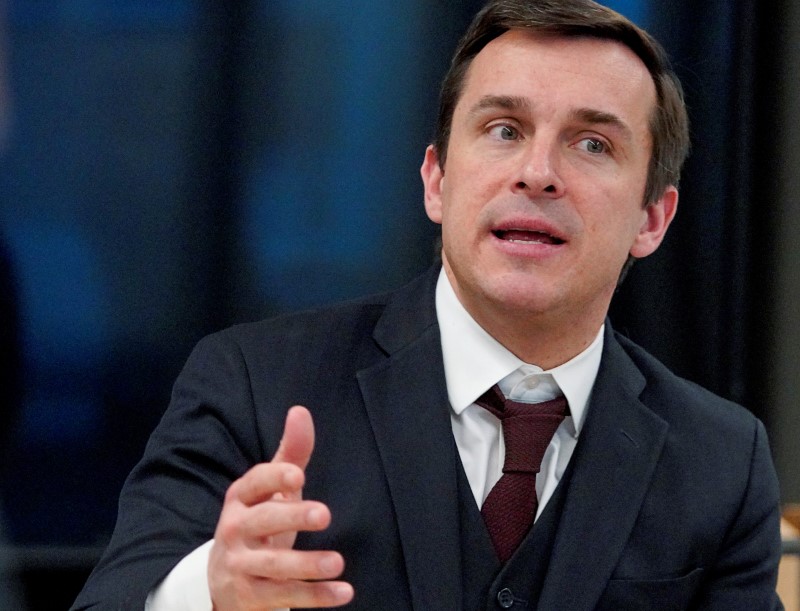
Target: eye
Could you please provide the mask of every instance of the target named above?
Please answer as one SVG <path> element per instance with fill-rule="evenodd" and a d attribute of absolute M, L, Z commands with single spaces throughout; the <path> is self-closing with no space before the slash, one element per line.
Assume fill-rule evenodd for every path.
<path fill-rule="evenodd" d="M 607 152 L 608 148 L 605 142 L 596 138 L 584 138 L 578 143 L 578 147 L 589 153 L 596 154 L 602 154 Z"/>
<path fill-rule="evenodd" d="M 511 126 L 504 124 L 492 126 L 489 130 L 490 135 L 491 135 L 498 139 L 506 141 L 514 141 L 519 139 L 520 135 L 518 130 Z"/>

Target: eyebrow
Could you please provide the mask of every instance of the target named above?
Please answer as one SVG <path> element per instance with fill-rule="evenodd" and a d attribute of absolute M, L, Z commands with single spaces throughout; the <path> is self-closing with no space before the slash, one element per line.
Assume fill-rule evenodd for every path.
<path fill-rule="evenodd" d="M 531 102 L 526 98 L 519 96 L 487 95 L 481 98 L 475 105 L 471 107 L 468 113 L 471 116 L 479 115 L 482 111 L 494 109 L 502 109 L 510 111 L 529 111 L 531 108 Z"/>
<path fill-rule="evenodd" d="M 628 140 L 633 140 L 633 133 L 628 124 L 615 114 L 590 108 L 581 108 L 573 110 L 570 114 L 572 120 L 585 123 L 592 125 L 604 125 L 615 129 L 620 132 L 623 137 Z"/>

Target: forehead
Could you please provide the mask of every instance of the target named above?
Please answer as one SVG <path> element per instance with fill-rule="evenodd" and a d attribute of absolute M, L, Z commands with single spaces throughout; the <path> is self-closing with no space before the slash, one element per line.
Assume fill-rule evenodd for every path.
<path fill-rule="evenodd" d="M 571 37 L 543 34 L 520 30 L 510 30 L 489 43 L 476 55 L 468 69 L 456 112 L 470 106 L 484 96 L 514 96 L 528 100 L 534 110 L 556 114 L 560 112 L 573 113 L 577 109 L 589 109 L 618 116 L 634 130 L 643 129 L 649 133 L 649 120 L 656 103 L 655 85 L 649 72 L 639 57 L 625 45 L 612 40 L 588 37 Z"/>

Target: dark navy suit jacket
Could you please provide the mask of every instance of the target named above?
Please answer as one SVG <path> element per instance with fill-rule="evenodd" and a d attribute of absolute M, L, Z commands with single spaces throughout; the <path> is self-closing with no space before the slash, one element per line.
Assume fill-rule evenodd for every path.
<path fill-rule="evenodd" d="M 188 553 L 213 536 L 225 491 L 232 481 L 276 451 L 288 406 L 302 403 L 313 412 L 318 443 L 307 472 L 306 496 L 329 504 L 334 521 L 326 532 L 299 534 L 299 548 L 340 550 L 346 561 L 345 578 L 355 584 L 356 598 L 348 608 L 375 611 L 462 611 L 463 584 L 457 485 L 460 464 L 452 435 L 434 298 L 437 268 L 398 291 L 330 308 L 231 328 L 200 341 L 176 383 L 171 404 L 121 493 L 118 521 L 108 549 L 73 608 L 142 609 L 148 592 Z M 538 608 L 565 611 L 702 609 L 754 611 L 781 609 L 774 588 L 780 551 L 778 490 L 764 428 L 749 412 L 673 375 L 635 344 L 615 335 L 608 324 L 603 356 L 583 430 L 572 458 L 571 473 Z"/>

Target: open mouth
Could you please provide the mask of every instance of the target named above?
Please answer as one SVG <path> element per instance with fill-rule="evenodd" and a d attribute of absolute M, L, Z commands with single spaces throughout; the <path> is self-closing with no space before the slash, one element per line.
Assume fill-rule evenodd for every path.
<path fill-rule="evenodd" d="M 559 245 L 564 243 L 564 240 L 545 232 L 517 229 L 511 229 L 507 230 L 494 230 L 492 233 L 499 239 L 515 243 L 532 244 L 536 244 Z"/>

